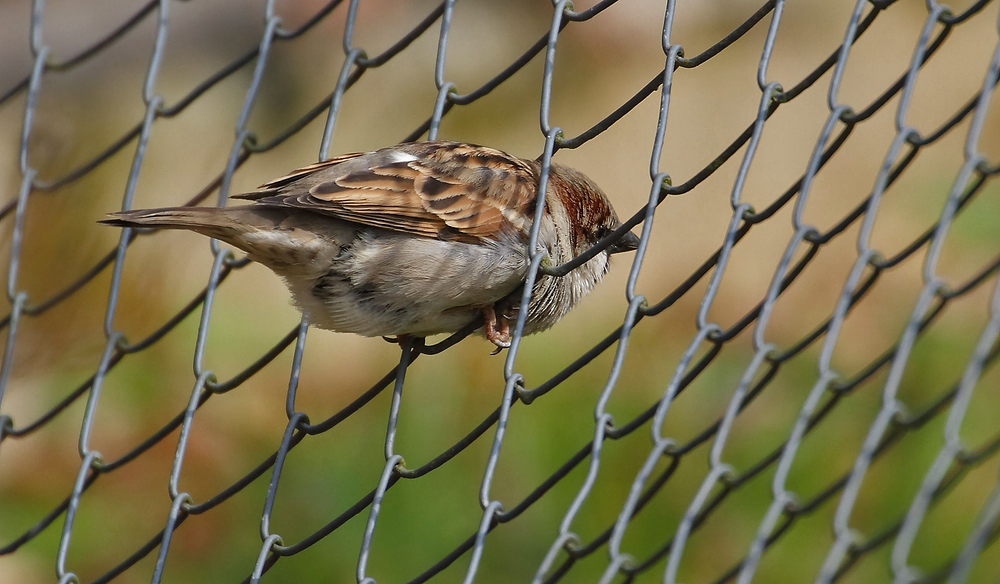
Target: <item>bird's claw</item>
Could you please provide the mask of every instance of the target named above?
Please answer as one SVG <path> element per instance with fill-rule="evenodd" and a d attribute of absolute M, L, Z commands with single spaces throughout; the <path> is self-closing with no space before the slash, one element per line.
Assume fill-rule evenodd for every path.
<path fill-rule="evenodd" d="M 490 354 L 493 355 L 499 354 L 502 349 L 509 348 L 511 344 L 511 339 L 509 321 L 507 317 L 502 314 L 498 316 L 493 305 L 491 305 L 483 308 L 483 315 L 485 323 L 485 335 L 487 339 L 496 345 L 496 349 Z"/>

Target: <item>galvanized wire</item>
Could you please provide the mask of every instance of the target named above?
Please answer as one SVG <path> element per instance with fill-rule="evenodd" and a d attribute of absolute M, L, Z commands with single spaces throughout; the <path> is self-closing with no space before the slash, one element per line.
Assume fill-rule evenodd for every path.
<path fill-rule="evenodd" d="M 577 581 L 576 564 L 602 550 L 607 556 L 598 581 L 678 581 L 683 564 L 698 544 L 692 538 L 728 498 L 757 476 L 770 472 L 770 499 L 739 562 L 720 568 L 714 581 L 748 583 L 758 576 L 761 562 L 795 522 L 826 504 L 834 505 L 831 542 L 819 571 L 797 575 L 802 581 L 833 582 L 843 578 L 861 558 L 883 549 L 892 582 L 964 582 L 1000 533 L 1000 482 L 994 485 L 958 553 L 935 573 L 925 575 L 912 565 L 913 545 L 930 510 L 975 467 L 996 462 L 1000 432 L 982 444 L 966 445 L 961 430 L 972 399 L 1000 352 L 1000 251 L 963 283 L 950 283 L 938 274 L 942 245 L 955 219 L 1000 173 L 1000 161 L 990 160 L 980 146 L 1000 75 L 1000 41 L 993 49 L 978 92 L 933 131 L 920 133 L 907 119 L 917 81 L 937 50 L 969 20 L 1000 9 L 995 1 L 979 0 L 960 12 L 931 0 L 907 68 L 868 105 L 842 102 L 840 90 L 854 45 L 881 15 L 897 7 L 894 2 L 857 0 L 839 45 L 803 79 L 776 80 L 768 74 L 786 3 L 770 0 L 703 53 L 688 58 L 674 41 L 675 0 L 667 0 L 660 42 L 665 63 L 633 96 L 575 137 L 567 138 L 552 113 L 553 81 L 562 32 L 603 15 L 617 0 L 604 0 L 578 13 L 568 0 L 554 0 L 547 32 L 483 85 L 462 94 L 447 67 L 455 1 L 445 0 L 383 52 L 373 57 L 355 41 L 359 0 L 328 2 L 294 30 L 285 29 L 272 1 L 262 7 L 263 30 L 257 45 L 218 70 L 171 106 L 160 92 L 162 60 L 171 28 L 171 0 L 150 1 L 74 56 L 55 55 L 46 35 L 44 2 L 33 0 L 29 40 L 33 64 L 30 74 L 0 91 L 0 111 L 23 95 L 25 105 L 18 152 L 20 185 L 0 209 L 0 220 L 9 223 L 7 295 L 11 310 L 0 322 L 7 331 L 0 376 L 0 445 L 44 430 L 57 415 L 87 396 L 79 431 L 79 467 L 64 499 L 14 540 L 0 543 L 0 556 L 13 554 L 61 521 L 61 534 L 53 560 L 60 583 L 80 581 L 67 560 L 82 495 L 102 477 L 132 462 L 179 429 L 167 491 L 172 503 L 161 530 L 93 581 L 108 582 L 154 556 L 153 582 L 163 579 L 172 538 L 188 516 L 208 513 L 265 475 L 269 476 L 259 524 L 260 548 L 244 582 L 266 580 L 268 571 L 325 538 L 354 517 L 368 513 L 354 575 L 358 583 L 375 583 L 369 565 L 386 499 L 400 480 L 417 480 L 439 468 L 493 430 L 477 497 L 482 513 L 464 541 L 442 557 L 428 558 L 411 582 L 426 582 L 457 562 L 464 562 L 463 582 L 477 582 L 492 531 L 514 521 L 578 467 L 585 469 L 533 572 L 533 582 Z M 649 195 L 642 208 L 628 210 L 624 226 L 566 265 L 543 267 L 536 220 L 530 236 L 530 266 L 520 303 L 528 304 L 533 281 L 544 274 L 563 275 L 607 248 L 625 232 L 641 224 L 641 239 L 627 279 L 621 325 L 551 378 L 529 388 L 518 366 L 526 314 L 519 314 L 503 368 L 499 405 L 462 439 L 419 467 L 408 467 L 396 438 L 408 367 L 421 356 L 445 352 L 477 328 L 477 322 L 435 345 L 413 338 L 402 345 L 399 364 L 337 414 L 315 422 L 295 406 L 309 324 L 304 320 L 238 374 L 221 381 L 204 359 L 215 296 L 229 274 L 248 264 L 211 240 L 213 260 L 204 289 L 144 339 L 127 339 L 116 317 L 124 263 L 134 240 L 154 234 L 124 229 L 117 245 L 73 282 L 41 299 L 21 287 L 22 245 L 29 199 L 76 182 L 132 143 L 135 149 L 120 206 L 130 210 L 153 130 L 162 119 L 178 115 L 225 80 L 252 65 L 225 166 L 214 180 L 182 204 L 197 205 L 215 194 L 215 204 L 225 206 L 234 173 L 256 154 L 274 149 L 325 113 L 319 159 L 327 159 L 345 95 L 366 72 L 392 61 L 433 26 L 440 27 L 432 76 L 436 95 L 430 116 L 403 139 L 438 138 L 444 116 L 489 94 L 540 55 L 543 62 L 539 108 L 540 197 L 545 197 L 551 161 L 560 150 L 578 148 L 613 126 L 648 97 L 659 91 L 659 109 L 650 147 Z M 29 148 L 47 75 L 83 66 L 146 21 L 156 18 L 152 52 L 139 95 L 145 107 L 142 119 L 89 160 L 59 177 L 40 179 Z M 391 385 L 392 391 L 379 478 L 369 492 L 308 536 L 292 542 L 272 530 L 271 520 L 288 453 L 303 441 L 337 427 Z M 285 405 L 287 421 L 276 451 L 227 488 L 200 502 L 184 489 L 180 480 L 192 426 L 205 402 L 242 384 L 289 347 L 294 346 Z M 34 420 L 16 420 L 3 409 L 22 322 L 45 313 L 70 298 L 111 266 L 111 276 L 103 322 L 104 347 L 94 374 Z M 675 185 L 662 158 L 667 131 L 676 70 L 700 67 L 766 22 L 755 79 L 760 93 L 755 117 L 730 133 L 731 142 L 699 171 Z M 115 460 L 107 460 L 89 445 L 105 375 L 125 359 L 152 346 L 198 309 L 202 310 L 192 357 L 193 381 L 186 408 Z M 501 501 L 494 486 L 509 424 L 520 408 L 529 406 L 614 346 L 611 364 L 587 425 L 591 436 L 564 464 L 520 501 Z M 741 157 L 730 191 L 728 225 L 716 250 L 677 288 L 661 298 L 649 298 L 636 288 L 645 268 L 656 216 L 669 197 L 691 192 L 739 152 Z M 342 65 L 327 95 L 290 125 L 262 142 L 249 124 L 273 50 L 343 11 Z M 887 189 L 910 167 L 920 150 L 967 123 L 961 166 L 932 225 L 889 258 L 871 242 L 875 219 Z M 922 409 L 911 412 L 898 393 L 915 344 L 949 304 L 990 286 L 994 292 L 960 376 Z M 703 286 L 691 335 L 658 399 L 631 420 L 615 420 L 610 410 L 639 324 L 670 309 L 697 286 Z M 817 86 L 825 74 L 828 114 L 806 164 L 795 183 L 759 211 L 748 202 L 744 192 L 770 117 L 782 106 Z M 852 376 L 833 367 L 832 357 L 848 315 L 879 279 L 906 260 L 923 254 L 921 288 L 895 344 Z M 867 197 L 825 231 L 803 219 L 815 180 L 853 130 L 893 103 L 895 132 Z M 806 437 L 862 385 L 878 378 L 882 399 L 848 471 L 808 499 L 793 491 L 787 478 Z M 935 419 L 944 420 L 942 441 L 905 513 L 873 535 L 854 527 L 858 496 L 873 464 L 898 441 Z M 774 309 L 781 295 L 809 266 L 821 248 L 856 227 L 856 256 L 829 316 L 791 346 L 772 340 Z M 781 366 L 796 357 L 812 359 L 815 351 L 816 381 L 796 397 L 797 413 L 784 440 L 750 465 L 734 463 L 727 455 L 734 425 L 751 402 L 770 387 Z M 745 316 L 730 325 L 712 320 L 722 281 L 744 236 L 790 205 L 792 231 L 774 268 L 764 295 Z M 750 326 L 751 346 L 721 414 L 685 443 L 672 433 L 670 414 L 678 397 L 715 361 L 725 346 Z M 614 521 L 588 541 L 576 527 L 606 463 L 605 446 L 647 426 L 651 440 L 633 476 L 617 478 L 627 491 Z M 705 444 L 709 462 L 677 523 L 657 534 L 663 544 L 641 557 L 629 551 L 626 537 L 636 516 L 666 488 L 684 458 Z"/>

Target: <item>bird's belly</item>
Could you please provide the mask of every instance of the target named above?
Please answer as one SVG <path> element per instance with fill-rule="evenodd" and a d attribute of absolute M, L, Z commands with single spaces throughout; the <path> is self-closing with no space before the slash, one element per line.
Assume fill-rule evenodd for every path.
<path fill-rule="evenodd" d="M 323 269 L 315 271 L 311 277 L 283 275 L 295 303 L 314 326 L 334 331 L 355 333 L 366 336 L 427 335 L 457 331 L 477 318 L 482 308 L 503 299 L 523 281 L 527 263 L 524 255 L 495 247 L 439 241 L 428 238 L 401 237 L 382 232 L 375 238 L 364 236 L 356 240 Z"/>
<path fill-rule="evenodd" d="M 337 285 L 318 281 L 315 285 L 302 288 L 289 285 L 294 302 L 311 324 L 320 328 L 340 332 L 347 332 L 368 336 L 393 336 L 404 334 L 422 336 L 455 331 L 468 324 L 478 317 L 480 306 L 458 306 L 444 298 L 440 299 L 430 298 L 422 302 L 414 302 L 387 291 L 369 287 L 353 288 L 342 279 Z"/>

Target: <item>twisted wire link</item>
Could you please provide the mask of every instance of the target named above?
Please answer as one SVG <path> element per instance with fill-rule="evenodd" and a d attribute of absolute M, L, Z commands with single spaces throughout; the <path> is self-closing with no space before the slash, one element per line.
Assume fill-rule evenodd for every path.
<path fill-rule="evenodd" d="M 948 470 L 961 455 L 969 450 L 962 442 L 961 427 L 977 382 L 983 372 L 984 365 L 991 349 L 1000 337 L 1000 280 L 997 280 L 989 309 L 989 317 L 968 360 L 954 399 L 950 407 L 944 431 L 944 443 L 926 473 L 918 491 L 911 503 L 892 549 L 892 568 L 895 582 L 911 582 L 919 576 L 909 564 L 910 549 L 936 492 L 940 490 Z M 991 88 L 995 85 L 1000 74 L 1000 42 L 998 42 L 984 80 L 966 139 L 965 162 L 953 186 L 946 206 L 942 214 L 953 214 L 956 199 L 975 168 L 984 163 L 986 159 L 978 150 Z M 924 278 L 933 280 L 940 246 L 939 242 L 934 256 L 928 254 Z M 937 230 L 943 232 L 945 223 Z"/>
<path fill-rule="evenodd" d="M 903 407 L 896 397 L 903 372 L 921 322 L 942 283 L 934 277 L 928 282 L 925 277 L 925 284 L 901 335 L 899 347 L 891 363 L 882 397 L 882 405 L 869 429 L 843 492 L 833 520 L 835 540 L 828 553 L 817 580 L 825 584 L 832 581 L 850 546 L 858 542 L 861 536 L 849 526 L 849 519 L 865 474 L 890 422 L 901 412 Z M 943 5 L 936 5 L 929 12 L 912 57 L 895 117 L 896 135 L 882 165 L 858 239 L 859 262 L 880 255 L 870 244 L 877 207 L 885 188 L 878 179 L 887 176 L 889 167 L 896 158 L 904 141 L 919 137 L 917 131 L 906 123 L 905 116 L 924 54 L 933 29 L 947 10 Z M 966 181 L 962 180 L 953 190 L 948 200 L 955 200 Z M 937 232 L 934 239 L 940 239 L 941 233 Z"/>
<path fill-rule="evenodd" d="M 986 496 L 957 553 L 934 573 L 923 573 L 913 548 L 933 507 L 972 470 L 994 459 L 1000 448 L 1000 433 L 972 446 L 962 436 L 974 394 L 1000 355 L 1000 255 L 962 282 L 945 281 L 942 251 L 953 223 L 968 205 L 996 183 L 1000 162 L 986 159 L 987 114 L 1000 76 L 1000 46 L 994 49 L 978 92 L 935 129 L 921 133 L 913 125 L 911 107 L 925 63 L 967 22 L 997 2 L 977 0 L 960 12 L 932 0 L 905 71 L 868 104 L 847 103 L 840 95 L 855 44 L 881 15 L 901 4 L 882 0 L 856 0 L 840 44 L 801 80 L 775 80 L 768 74 L 778 36 L 790 26 L 783 0 L 768 0 L 710 47 L 691 57 L 673 39 L 678 16 L 674 0 L 666 1 L 660 45 L 664 66 L 622 103 L 574 137 L 566 137 L 552 112 L 557 49 L 564 34 L 610 12 L 629 10 L 626 0 L 601 0 L 579 11 L 568 0 L 554 0 L 547 30 L 479 87 L 459 89 L 446 65 L 455 60 L 454 0 L 444 0 L 374 57 L 354 42 L 361 2 L 333 0 L 316 8 L 298 28 L 286 30 L 272 0 L 264 3 L 259 41 L 168 105 L 161 92 L 167 81 L 161 71 L 172 23 L 170 0 L 149 0 L 72 56 L 55 55 L 46 33 L 44 0 L 32 1 L 29 41 L 31 72 L 0 92 L 0 109 L 22 95 L 25 103 L 18 149 L 19 190 L 0 205 L 0 221 L 9 221 L 7 296 L 11 310 L 0 322 L 7 329 L 0 374 L 0 446 L 40 431 L 83 398 L 75 479 L 64 497 L 25 532 L 0 545 L 0 555 L 13 554 L 62 518 L 54 559 L 59 582 L 82 581 L 69 564 L 77 519 L 87 489 L 179 432 L 166 487 L 170 504 L 160 529 L 94 581 L 108 583 L 151 556 L 153 582 L 163 581 L 171 544 L 190 515 L 208 513 L 258 481 L 265 482 L 256 555 L 247 561 L 245 582 L 267 581 L 269 569 L 320 542 L 355 517 L 365 517 L 354 577 L 359 584 L 376 583 L 375 531 L 385 536 L 384 504 L 399 481 L 422 479 L 477 442 L 488 445 L 478 489 L 479 518 L 468 525 L 468 536 L 441 557 L 426 560 L 410 582 L 426 582 L 457 563 L 466 583 L 482 580 L 495 529 L 506 529 L 558 485 L 576 481 L 534 558 L 515 558 L 530 564 L 532 583 L 598 579 L 601 583 L 656 578 L 675 583 L 698 546 L 711 545 L 694 537 L 729 497 L 770 472 L 770 496 L 744 549 L 728 550 L 741 555 L 715 582 L 752 582 L 765 558 L 796 521 L 833 505 L 833 536 L 815 575 L 817 582 L 835 582 L 876 549 L 888 549 L 893 582 L 966 582 L 984 551 L 1000 537 L 1000 486 Z M 650 150 L 650 189 L 645 203 L 591 249 L 559 266 L 549 265 L 537 242 L 543 204 L 537 205 L 529 242 L 530 266 L 520 305 L 528 305 L 534 281 L 543 275 L 561 277 L 611 246 L 622 234 L 640 225 L 641 238 L 625 286 L 621 324 L 549 379 L 532 380 L 518 359 L 526 315 L 519 313 L 503 368 L 501 402 L 462 438 L 419 466 L 406 467 L 409 445 L 398 440 L 399 419 L 410 366 L 418 357 L 445 352 L 476 329 L 476 323 L 433 345 L 413 338 L 403 343 L 398 363 L 344 408 L 314 423 L 296 401 L 309 325 L 304 319 L 229 379 L 219 380 L 205 357 L 214 304 L 229 275 L 249 263 L 211 239 L 212 264 L 204 287 L 146 338 L 128 340 L 119 328 L 123 267 L 134 240 L 156 235 L 152 230 L 123 230 L 116 245 L 49 296 L 29 295 L 19 277 L 26 265 L 22 252 L 30 200 L 39 193 L 53 193 L 89 175 L 130 144 L 135 147 L 120 204 L 130 210 L 154 129 L 244 70 L 242 104 L 232 122 L 234 134 L 223 169 L 185 203 L 226 205 L 235 172 L 256 155 L 276 148 L 325 115 L 317 158 L 327 159 L 347 95 L 366 72 L 392 61 L 439 22 L 433 76 L 436 95 L 428 117 L 403 139 L 438 139 L 445 116 L 490 94 L 537 58 L 543 60 L 538 122 L 543 143 L 539 197 L 544 201 L 552 160 L 559 150 L 583 147 L 635 110 L 646 98 L 659 93 L 659 110 Z M 40 176 L 30 148 L 46 78 L 90 62 L 152 20 L 151 55 L 141 84 L 142 118 L 75 167 L 58 176 Z M 368 492 L 296 542 L 272 530 L 272 519 L 283 510 L 276 497 L 289 453 L 301 443 L 340 425 L 391 387 L 378 477 Z M 196 500 L 183 469 L 197 412 L 211 397 L 240 387 L 291 346 L 292 355 L 285 401 L 286 423 L 275 448 L 243 476 L 203 500 Z M 4 394 L 15 373 L 18 344 L 26 320 L 48 313 L 107 271 L 110 277 L 100 358 L 91 375 L 33 420 L 15 420 L 4 408 Z M 687 82 L 677 72 L 709 63 L 758 27 L 764 28 L 754 79 L 760 92 L 756 112 L 711 161 L 675 185 L 664 152 L 667 131 L 674 84 Z M 199 312 L 192 356 L 193 382 L 185 407 L 118 458 L 106 461 L 91 441 L 103 386 L 115 366 L 156 344 L 194 312 Z M 586 440 L 522 500 L 501 501 L 499 461 L 517 418 L 517 401 L 527 407 L 603 354 L 609 358 L 608 371 L 595 397 Z M 690 276 L 665 295 L 641 288 L 640 277 L 656 269 L 648 259 L 655 221 L 668 197 L 690 193 L 731 159 L 735 166 L 726 227 L 719 245 Z M 249 123 L 276 45 L 296 40 L 334 14 L 343 19 L 340 69 L 323 82 L 330 91 L 285 128 L 261 139 Z M 890 258 L 871 238 L 886 192 L 913 164 L 920 152 L 966 122 L 962 162 L 932 225 Z M 756 156 L 770 117 L 826 76 L 827 113 L 800 177 L 762 209 L 752 208 L 745 193 L 750 172 L 763 172 Z M 994 287 L 977 339 L 953 384 L 937 389 L 934 402 L 914 411 L 898 396 L 916 344 L 951 304 L 989 286 Z M 849 314 L 886 273 L 922 253 L 920 290 L 894 344 L 853 375 L 835 369 L 832 362 Z M 894 133 L 867 197 L 824 232 L 804 219 L 817 178 L 861 123 L 893 107 Z M 640 342 L 632 333 L 645 320 L 665 312 L 699 285 L 705 287 L 694 314 L 694 333 L 685 330 L 665 388 L 644 411 L 629 419 L 614 419 L 609 404 L 621 397 L 627 358 Z M 905 511 L 873 533 L 863 533 L 851 520 L 872 466 L 899 441 L 934 420 L 943 420 L 943 437 Z M 812 495 L 792 490 L 789 479 L 806 437 L 864 385 L 881 384 L 881 398 L 850 468 Z M 858 230 L 853 261 L 828 314 L 811 331 L 785 347 L 776 340 L 776 306 L 787 287 L 807 271 L 818 251 L 854 227 Z M 782 442 L 750 462 L 734 458 L 732 430 L 747 405 L 768 389 L 780 368 L 797 358 L 816 362 L 815 374 L 793 403 L 794 418 Z M 723 279 L 747 233 L 789 208 L 792 229 L 774 266 L 757 266 L 771 275 L 765 293 L 744 317 L 728 325 L 715 318 Z M 679 395 L 745 330 L 750 340 L 722 413 L 686 442 L 674 436 L 674 405 Z M 709 462 L 676 521 L 660 529 L 663 540 L 653 551 L 629 548 L 626 535 L 692 452 L 705 445 Z M 581 519 L 598 495 L 598 478 L 611 476 L 607 440 L 622 440 L 649 424 L 650 442 L 635 471 L 616 478 L 627 490 L 607 528 L 588 538 Z M 576 563 L 601 550 L 608 556 L 588 577 Z M 340 496 L 337 484 L 319 497 Z"/>
<path fill-rule="evenodd" d="M 569 0 L 561 0 L 554 4 L 553 15 L 546 48 L 539 119 L 541 130 L 546 139 L 542 157 L 537 199 L 528 242 L 529 266 L 519 306 L 529 306 L 535 280 L 539 276 L 540 266 L 547 254 L 538 243 L 542 214 L 546 208 L 545 201 L 546 192 L 556 138 L 560 130 L 549 125 L 549 112 L 552 94 L 551 81 L 560 26 Z M 505 512 L 502 503 L 491 499 L 490 492 L 515 393 L 515 386 L 523 383 L 522 374 L 514 372 L 514 364 L 519 350 L 528 311 L 523 310 L 518 313 L 503 371 L 505 383 L 494 436 L 480 489 L 479 500 L 484 512 L 476 539 L 481 542 L 485 529 L 492 525 L 492 518 L 498 518 Z M 473 578 L 477 562 L 472 562 L 466 580 Z"/>
<path fill-rule="evenodd" d="M 741 565 L 737 580 L 738 584 L 745 584 L 750 582 L 766 546 L 769 537 L 775 530 L 782 515 L 796 500 L 795 494 L 787 491 L 788 474 L 809 422 L 829 386 L 839 376 L 829 368 L 829 357 L 846 313 L 851 293 L 854 289 L 861 274 L 860 269 L 854 269 L 839 297 L 833 315 L 830 332 L 826 335 L 821 353 L 819 375 L 815 384 L 808 394 L 798 414 L 777 466 L 772 484 L 772 501 L 764 515 L 745 559 Z M 865 4 L 865 0 L 858 0 L 850 17 L 829 85 L 827 105 L 830 112 L 810 157 L 794 209 L 792 220 L 796 234 L 814 231 L 814 227 L 802 224 L 802 215 L 811 185 L 818 170 L 823 151 L 837 122 L 852 111 L 849 106 L 837 103 L 836 98 Z M 795 250 L 791 243 L 788 249 Z"/>

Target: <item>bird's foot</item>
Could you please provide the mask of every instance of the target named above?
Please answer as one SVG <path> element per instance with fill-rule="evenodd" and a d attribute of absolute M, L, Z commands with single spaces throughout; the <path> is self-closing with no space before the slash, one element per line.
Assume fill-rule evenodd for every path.
<path fill-rule="evenodd" d="M 490 354 L 495 355 L 505 348 L 509 348 L 511 344 L 511 338 L 509 321 L 504 314 L 497 315 L 494 305 L 490 305 L 482 309 L 485 325 L 485 335 L 487 339 L 496 345 L 496 349 Z"/>

